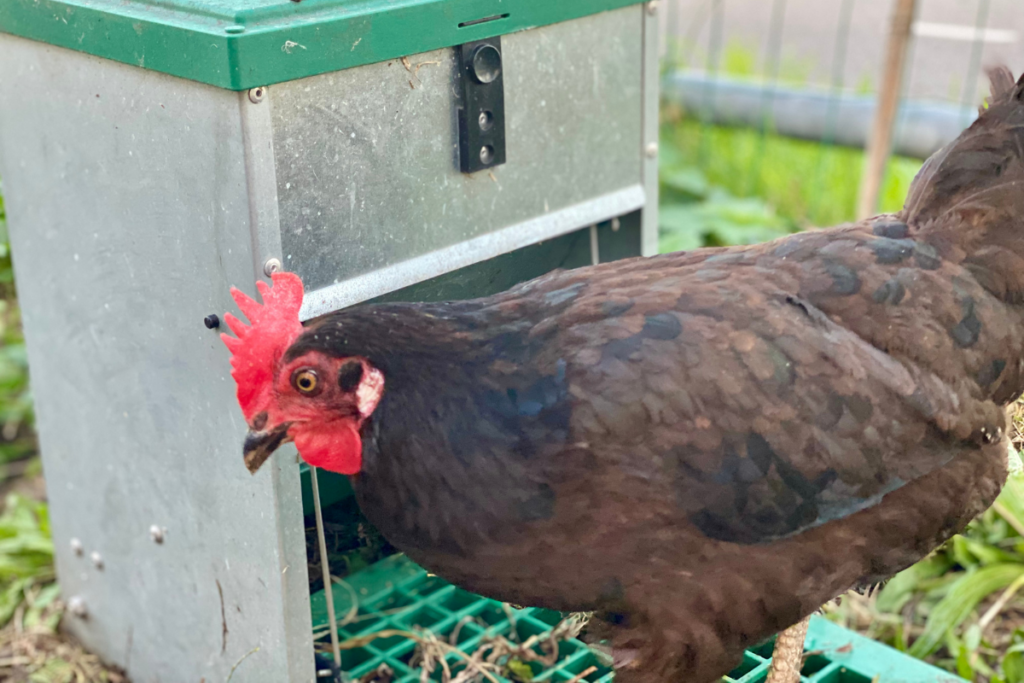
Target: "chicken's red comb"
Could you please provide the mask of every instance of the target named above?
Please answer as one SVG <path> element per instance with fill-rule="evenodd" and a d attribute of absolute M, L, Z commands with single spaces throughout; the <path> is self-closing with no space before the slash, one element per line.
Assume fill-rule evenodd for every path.
<path fill-rule="evenodd" d="M 266 407 L 275 377 L 278 363 L 284 352 L 301 333 L 303 328 L 299 319 L 299 311 L 302 304 L 304 290 L 302 280 L 293 273 L 280 272 L 272 274 L 273 288 L 262 281 L 255 283 L 264 303 L 259 303 L 232 286 L 231 294 L 240 309 L 251 324 L 247 325 L 230 313 L 225 314 L 225 322 L 236 337 L 224 333 L 220 336 L 232 354 L 232 374 L 237 386 L 237 398 L 247 420 Z"/>

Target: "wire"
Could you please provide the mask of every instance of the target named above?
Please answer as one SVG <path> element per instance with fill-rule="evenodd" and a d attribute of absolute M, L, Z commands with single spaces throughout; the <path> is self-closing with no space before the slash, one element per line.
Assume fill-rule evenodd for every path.
<path fill-rule="evenodd" d="M 724 26 L 724 0 L 713 0 L 709 30 L 709 42 L 708 57 L 706 65 L 706 79 L 704 89 L 704 105 L 702 115 L 701 138 L 698 151 L 698 164 L 701 168 L 705 167 L 708 153 L 710 129 L 713 118 L 716 85 L 718 70 L 722 49 L 722 38 Z"/>
<path fill-rule="evenodd" d="M 816 224 L 821 224 L 820 207 L 820 198 L 823 194 L 822 189 L 823 179 L 826 172 L 826 161 L 831 161 L 838 121 L 839 108 L 845 82 L 845 71 L 849 34 L 855 0 L 842 0 L 840 7 L 834 45 L 829 95 L 826 111 L 823 134 L 814 181 L 814 190 L 811 194 L 812 203 L 807 214 Z"/>
<path fill-rule="evenodd" d="M 327 605 L 331 644 L 335 662 L 339 666 L 341 666 L 341 658 L 339 645 L 337 621 L 334 606 L 332 584 L 323 522 L 316 467 L 310 466 L 310 470 L 316 526 L 324 585 L 325 597 Z"/>
<path fill-rule="evenodd" d="M 773 0 L 772 4 L 771 17 L 762 78 L 763 83 L 759 119 L 759 132 L 758 149 L 748 177 L 748 191 L 744 194 L 755 195 L 761 190 L 763 160 L 766 153 L 766 139 L 779 77 L 781 49 L 786 7 L 786 0 Z"/>
<path fill-rule="evenodd" d="M 984 46 L 984 36 L 990 5 L 990 0 L 979 0 L 976 17 L 974 38 L 972 46 L 967 76 L 968 84 L 964 90 L 961 102 L 961 127 L 966 127 L 970 123 L 974 110 L 975 98 L 982 54 Z"/>

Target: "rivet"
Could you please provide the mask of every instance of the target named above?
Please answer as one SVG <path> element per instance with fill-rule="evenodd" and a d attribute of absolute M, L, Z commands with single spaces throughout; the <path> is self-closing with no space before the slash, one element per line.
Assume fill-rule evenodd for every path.
<path fill-rule="evenodd" d="M 88 617 L 88 608 L 84 599 L 80 596 L 72 596 L 67 603 L 67 608 L 70 613 L 76 617 L 84 619 Z"/>
<path fill-rule="evenodd" d="M 165 535 L 165 530 L 160 527 L 156 525 L 152 525 L 149 530 L 151 538 L 155 543 L 160 544 L 164 543 Z"/>
<path fill-rule="evenodd" d="M 651 0 L 646 4 L 648 14 L 652 15 L 656 14 L 658 7 L 658 0 Z"/>
<path fill-rule="evenodd" d="M 90 558 L 92 562 L 97 569 L 103 569 L 104 565 L 104 561 L 102 557 L 99 552 L 94 551 L 90 554 Z"/>
<path fill-rule="evenodd" d="M 478 117 L 478 125 L 481 131 L 489 131 L 493 126 L 493 114 L 489 111 L 481 111 Z"/>
<path fill-rule="evenodd" d="M 651 158 L 655 158 L 658 153 L 658 144 L 655 142 L 651 142 L 646 146 L 645 151 L 647 157 Z"/>
<path fill-rule="evenodd" d="M 250 89 L 248 92 L 248 97 L 251 102 L 255 104 L 262 102 L 265 97 L 266 91 L 264 87 L 260 86 Z"/>
<path fill-rule="evenodd" d="M 77 538 L 72 538 L 70 541 L 70 547 L 73 553 L 77 556 L 82 556 L 84 552 L 84 548 L 82 542 Z"/>
<path fill-rule="evenodd" d="M 264 272 L 266 276 L 270 277 L 273 273 L 281 271 L 282 267 L 281 261 L 277 258 L 270 258 L 265 262 L 264 267 Z"/>
<path fill-rule="evenodd" d="M 206 316 L 203 321 L 205 326 L 209 329 L 217 329 L 220 325 L 220 320 L 218 315 L 214 314 L 209 314 L 211 315 Z"/>
<path fill-rule="evenodd" d="M 613 232 L 619 231 L 621 227 L 621 223 L 619 217 L 614 217 L 611 222 L 611 228 Z"/>

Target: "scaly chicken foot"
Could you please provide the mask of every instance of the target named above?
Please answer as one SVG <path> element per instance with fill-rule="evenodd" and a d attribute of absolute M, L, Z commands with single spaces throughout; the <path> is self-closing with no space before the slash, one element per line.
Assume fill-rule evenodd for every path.
<path fill-rule="evenodd" d="M 765 683 L 798 683 L 800 679 L 800 671 L 802 667 L 804 646 L 810 620 L 809 616 L 798 623 L 782 631 L 777 637 L 767 678 Z"/>

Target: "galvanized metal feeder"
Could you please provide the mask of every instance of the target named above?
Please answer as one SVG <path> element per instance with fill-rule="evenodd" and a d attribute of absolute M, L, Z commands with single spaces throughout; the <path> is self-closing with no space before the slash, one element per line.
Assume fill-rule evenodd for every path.
<path fill-rule="evenodd" d="M 313 681 L 312 625 L 303 520 L 314 493 L 291 451 L 278 454 L 271 469 L 251 480 L 238 449 L 245 426 L 235 400 L 226 350 L 203 318 L 230 308 L 229 285 L 247 288 L 279 267 L 299 273 L 306 283 L 305 318 L 376 297 L 438 299 L 485 295 L 555 268 L 656 251 L 657 59 L 656 4 L 625 0 L 135 0 L 5 0 L 0 7 L 0 161 L 27 339 L 61 585 L 73 606 L 72 629 L 92 650 L 127 669 L 134 681 L 224 681 L 239 660 L 238 681 Z"/>

